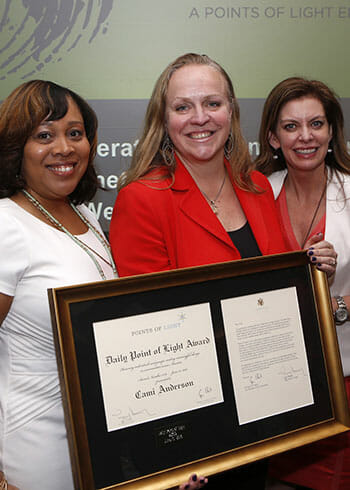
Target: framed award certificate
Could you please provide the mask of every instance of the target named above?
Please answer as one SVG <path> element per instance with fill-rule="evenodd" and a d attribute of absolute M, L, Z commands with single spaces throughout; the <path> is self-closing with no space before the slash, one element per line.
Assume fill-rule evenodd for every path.
<path fill-rule="evenodd" d="M 182 483 L 194 472 L 208 476 L 346 431 L 350 428 L 350 422 L 326 276 L 311 265 L 304 251 L 282 254 L 54 289 L 49 292 L 75 484 L 81 490 L 114 489 L 167 489 Z"/>

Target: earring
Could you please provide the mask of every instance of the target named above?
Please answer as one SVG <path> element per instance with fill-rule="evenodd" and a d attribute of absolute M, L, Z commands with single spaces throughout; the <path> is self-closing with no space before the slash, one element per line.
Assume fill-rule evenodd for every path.
<path fill-rule="evenodd" d="M 226 141 L 224 147 L 224 154 L 226 159 L 229 160 L 232 154 L 234 148 L 234 144 L 232 130 L 231 130 L 227 140 Z"/>
<path fill-rule="evenodd" d="M 328 148 L 327 152 L 330 153 L 332 153 L 333 149 L 332 151 L 332 148 Z"/>
<path fill-rule="evenodd" d="M 278 150 L 274 149 L 273 150 L 273 154 L 272 158 L 275 160 L 278 160 L 279 158 Z"/>
<path fill-rule="evenodd" d="M 162 144 L 161 148 L 161 152 L 164 160 L 164 162 L 168 167 L 172 167 L 174 164 L 174 147 L 172 142 L 168 134 L 169 133 L 165 133 Z"/>

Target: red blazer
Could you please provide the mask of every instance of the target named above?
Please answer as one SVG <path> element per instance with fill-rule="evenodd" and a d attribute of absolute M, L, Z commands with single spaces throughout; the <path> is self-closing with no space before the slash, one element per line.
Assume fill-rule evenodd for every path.
<path fill-rule="evenodd" d="M 240 259 L 240 255 L 229 236 L 203 196 L 186 168 L 179 161 L 175 173 L 175 180 L 171 188 L 171 179 L 159 181 L 146 180 L 134 182 L 128 185 L 119 192 L 112 216 L 109 237 L 119 276 L 124 276 L 215 263 Z M 230 177 L 233 186 L 262 254 L 267 255 L 286 251 L 278 220 L 273 194 L 268 180 L 258 172 L 252 172 L 253 182 L 266 191 L 260 195 L 239 189 Z"/>

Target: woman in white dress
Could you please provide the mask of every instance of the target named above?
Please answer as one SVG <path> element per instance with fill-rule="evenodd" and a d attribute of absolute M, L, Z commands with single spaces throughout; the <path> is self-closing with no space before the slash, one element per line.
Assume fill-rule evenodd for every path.
<path fill-rule="evenodd" d="M 36 490 L 42 488 L 53 490 L 71 490 L 73 486 L 53 340 L 47 295 L 47 288 L 100 280 L 116 276 L 114 264 L 106 241 L 96 219 L 81 202 L 91 199 L 97 188 L 97 179 L 93 164 L 96 148 L 97 119 L 94 113 L 85 101 L 69 90 L 52 83 L 36 80 L 21 85 L 4 101 L 0 109 L 0 326 L 0 465 L 11 488 L 23 490 Z"/>

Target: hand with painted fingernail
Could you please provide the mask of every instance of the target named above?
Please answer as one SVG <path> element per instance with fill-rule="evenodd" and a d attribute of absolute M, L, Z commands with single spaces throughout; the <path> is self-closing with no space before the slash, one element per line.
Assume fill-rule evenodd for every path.
<path fill-rule="evenodd" d="M 193 474 L 189 477 L 188 481 L 179 486 L 179 490 L 194 490 L 203 488 L 208 482 L 208 478 L 201 476 L 196 475 L 198 474 Z"/>
<path fill-rule="evenodd" d="M 305 246 L 308 255 L 311 263 L 315 265 L 318 269 L 326 273 L 329 279 L 333 278 L 336 271 L 337 261 L 337 254 L 332 244 L 322 238 L 324 234 L 320 233 L 315 235 L 309 239 Z"/>

